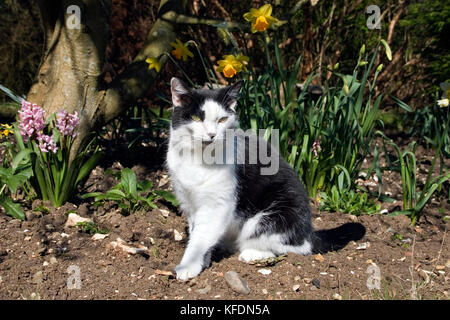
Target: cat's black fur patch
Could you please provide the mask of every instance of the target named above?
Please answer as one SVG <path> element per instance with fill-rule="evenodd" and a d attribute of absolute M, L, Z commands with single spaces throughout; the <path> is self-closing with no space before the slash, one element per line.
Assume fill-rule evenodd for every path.
<path fill-rule="evenodd" d="M 276 151 L 273 155 L 278 157 L 279 165 L 278 171 L 273 175 L 261 175 L 261 169 L 269 165 L 262 165 L 259 158 L 256 164 L 248 164 L 247 158 L 244 164 L 239 164 L 237 167 L 238 189 L 237 200 L 238 198 L 237 213 L 244 222 L 259 213 L 264 212 L 271 214 L 263 216 L 260 221 L 253 237 L 257 237 L 263 234 L 281 234 L 285 235 L 286 245 L 302 245 L 305 239 L 309 241 L 313 229 L 311 225 L 311 219 L 308 194 L 298 178 L 296 173 L 286 161 Z M 272 156 L 272 151 L 270 145 L 268 147 L 268 156 Z M 246 156 L 248 152 L 248 141 L 246 141 Z"/>

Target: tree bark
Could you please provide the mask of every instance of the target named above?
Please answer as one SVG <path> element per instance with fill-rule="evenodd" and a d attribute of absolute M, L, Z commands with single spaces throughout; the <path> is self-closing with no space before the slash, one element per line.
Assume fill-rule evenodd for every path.
<path fill-rule="evenodd" d="M 36 81 L 32 86 L 26 99 L 43 107 L 47 117 L 61 109 L 71 112 L 77 111 L 80 118 L 77 139 L 72 150 L 75 155 L 78 150 L 80 142 L 94 127 L 103 125 L 115 118 L 128 107 L 132 106 L 151 86 L 157 75 L 155 70 L 149 70 L 145 58 L 150 57 L 159 58 L 163 64 L 166 59 L 164 53 L 169 51 L 171 42 L 175 40 L 175 28 L 177 17 L 184 12 L 185 1 L 173 0 L 162 0 L 158 12 L 158 17 L 148 34 L 147 39 L 143 47 L 130 65 L 107 86 L 103 84 L 101 79 L 104 62 L 106 46 L 108 42 L 111 5 L 111 0 L 75 0 L 56 2 L 49 0 L 40 0 L 39 5 L 46 35 L 46 51 L 43 58 Z M 67 8 L 72 5 L 77 5 L 81 10 L 80 28 L 71 29 L 66 23 L 68 17 Z"/>

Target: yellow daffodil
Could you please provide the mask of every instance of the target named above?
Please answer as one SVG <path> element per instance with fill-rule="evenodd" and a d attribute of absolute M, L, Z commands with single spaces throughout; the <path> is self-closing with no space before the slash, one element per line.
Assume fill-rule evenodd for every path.
<path fill-rule="evenodd" d="M 7 137 L 7 136 L 14 131 L 10 130 L 13 127 L 7 124 L 3 124 L 0 126 L 4 128 L 2 129 L 4 130 L 0 131 L 0 138 L 3 135 Z"/>
<path fill-rule="evenodd" d="M 449 99 L 447 98 L 439 100 L 437 102 L 440 107 L 448 107 L 449 105 Z"/>
<path fill-rule="evenodd" d="M 176 39 L 176 42 L 172 42 L 170 43 L 174 48 L 175 49 L 171 52 L 174 57 L 179 60 L 183 59 L 183 61 L 186 61 L 188 56 L 192 58 L 193 57 L 194 57 L 193 53 L 188 49 L 187 45 L 183 43 L 178 39 Z"/>
<path fill-rule="evenodd" d="M 250 12 L 245 13 L 243 17 L 247 21 L 251 23 L 251 31 L 254 33 L 258 31 L 265 31 L 274 24 L 279 22 L 279 20 L 271 16 L 272 12 L 272 7 L 270 4 L 266 4 L 258 9 L 254 8 L 250 9 Z"/>
<path fill-rule="evenodd" d="M 217 71 L 218 71 L 223 73 L 225 77 L 230 78 L 234 77 L 235 75 L 243 70 L 247 70 L 246 68 L 246 64 L 249 60 L 249 57 L 240 54 L 236 56 L 232 55 L 225 55 L 223 56 L 223 60 L 219 60 L 218 62 L 218 66 Z"/>
<path fill-rule="evenodd" d="M 157 73 L 158 72 L 159 72 L 161 68 L 161 64 L 158 59 L 153 57 L 150 57 L 146 59 L 145 62 L 148 63 L 149 66 L 147 67 L 150 69 L 155 69 Z"/>

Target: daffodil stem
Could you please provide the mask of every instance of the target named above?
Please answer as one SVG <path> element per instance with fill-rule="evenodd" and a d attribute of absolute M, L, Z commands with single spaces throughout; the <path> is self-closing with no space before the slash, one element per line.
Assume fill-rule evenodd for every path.
<path fill-rule="evenodd" d="M 210 66 L 209 69 L 206 65 L 206 63 L 202 54 L 196 42 L 191 40 L 187 42 L 190 43 L 192 43 L 195 47 L 199 55 L 204 69 L 207 76 L 209 82 L 212 87 L 212 83 L 209 71 L 211 71 L 211 75 L 213 76 L 215 83 L 217 83 L 217 79 L 212 68 Z"/>
<path fill-rule="evenodd" d="M 188 80 L 192 87 L 195 87 L 195 85 L 194 83 L 181 67 L 172 57 L 170 54 L 165 53 L 164 55 L 168 56 L 168 57 L 175 65 L 178 69 L 180 69 L 186 79 Z"/>
<path fill-rule="evenodd" d="M 263 36 L 264 38 L 264 42 L 266 54 L 266 56 L 268 63 L 269 67 L 272 68 L 272 61 L 270 57 L 269 48 L 267 39 L 268 37 L 267 32 L 264 32 Z"/>
<path fill-rule="evenodd" d="M 436 153 L 431 166 L 427 175 L 427 177 L 425 181 L 425 185 L 423 189 L 423 190 L 427 190 L 431 181 L 431 176 L 436 163 L 438 157 L 439 158 L 440 157 L 442 145 L 445 138 L 443 134 L 440 138 L 438 146 L 436 150 Z M 450 118 L 447 118 L 447 122 L 446 123 L 443 131 L 446 133 L 449 127 Z"/>

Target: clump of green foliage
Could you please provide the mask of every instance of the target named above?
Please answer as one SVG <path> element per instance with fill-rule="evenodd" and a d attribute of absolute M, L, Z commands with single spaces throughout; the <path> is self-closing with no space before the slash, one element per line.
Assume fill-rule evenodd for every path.
<path fill-rule="evenodd" d="M 91 234 L 98 234 L 96 233 L 103 234 L 107 234 L 109 231 L 105 229 L 101 229 L 93 222 L 84 221 L 82 222 L 78 222 L 76 225 L 80 230 L 86 233 Z"/>
<path fill-rule="evenodd" d="M 374 130 L 377 123 L 382 124 L 379 111 L 382 95 L 376 96 L 374 89 L 377 77 L 382 69 L 382 65 L 374 65 L 381 43 L 385 46 L 387 56 L 391 58 L 390 48 L 382 41 L 375 49 L 370 59 L 363 46 L 352 75 L 341 74 L 336 70 L 330 70 L 336 77 L 324 87 L 325 94 L 316 101 L 309 96 L 306 89 L 297 94 L 296 81 L 300 58 L 292 69 L 285 69 L 281 62 L 277 41 L 273 42 L 276 64 L 268 64 L 268 68 L 261 74 L 244 77 L 245 84 L 240 99 L 240 119 L 242 128 L 266 129 L 266 139 L 270 138 L 272 129 L 279 129 L 281 154 L 299 174 L 310 196 L 315 198 L 319 191 L 330 192 L 332 187 L 337 185 L 339 175 L 343 172 L 346 177 L 345 187 L 353 189 L 355 180 L 361 169 L 363 161 L 372 152 L 371 145 L 374 135 Z M 312 73 L 305 84 L 306 88 L 317 75 Z"/>
<path fill-rule="evenodd" d="M 113 188 L 104 193 L 96 192 L 84 194 L 81 198 L 85 199 L 94 197 L 94 205 L 101 205 L 106 201 L 116 201 L 119 207 L 127 213 L 133 213 L 141 209 L 152 208 L 157 208 L 156 202 L 161 199 L 165 200 L 175 206 L 179 204 L 178 203 L 174 195 L 168 191 L 162 190 L 152 190 L 153 184 L 151 181 L 146 180 L 138 182 L 135 173 L 129 168 L 124 168 L 121 173 L 120 182 L 116 184 Z"/>
<path fill-rule="evenodd" d="M 367 192 L 357 191 L 346 189 L 341 190 L 337 187 L 333 186 L 329 194 L 322 192 L 320 194 L 319 209 L 321 210 L 346 213 L 356 215 L 380 213 L 381 205 L 374 202 L 374 200 L 370 199 Z"/>
<path fill-rule="evenodd" d="M 23 151 L 17 152 L 16 151 L 13 144 L 8 139 L 0 144 L 0 146 L 4 146 L 4 158 L 0 166 L 0 206 L 2 206 L 7 214 L 17 219 L 25 220 L 25 215 L 20 204 L 14 203 L 11 196 L 15 194 L 19 187 L 20 186 L 30 198 L 32 194 L 30 183 L 29 185 L 29 180 L 33 173 L 31 165 L 26 159 L 27 153 Z"/>
<path fill-rule="evenodd" d="M 419 183 L 417 180 L 417 160 L 415 154 L 417 143 L 414 141 L 403 151 L 391 140 L 387 138 L 381 133 L 389 145 L 393 147 L 396 153 L 398 160 L 392 164 L 394 170 L 399 171 L 401 175 L 402 187 L 402 192 L 403 206 L 402 210 L 391 213 L 391 215 L 396 215 L 403 214 L 409 216 L 413 225 L 417 222 L 425 206 L 429 201 L 434 192 L 443 185 L 446 181 L 450 180 L 450 172 L 449 170 L 434 177 L 432 176 L 434 168 L 441 152 L 442 143 L 445 139 L 441 138 L 439 144 L 436 148 L 435 156 L 429 169 L 427 175 L 424 185 L 419 188 Z M 448 129 L 448 122 L 446 127 Z"/>

